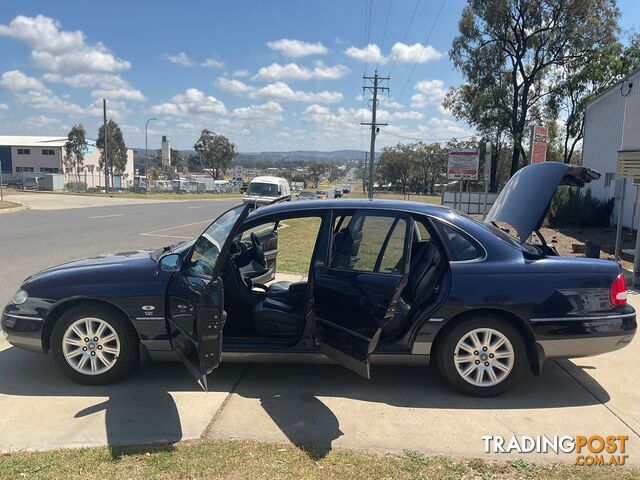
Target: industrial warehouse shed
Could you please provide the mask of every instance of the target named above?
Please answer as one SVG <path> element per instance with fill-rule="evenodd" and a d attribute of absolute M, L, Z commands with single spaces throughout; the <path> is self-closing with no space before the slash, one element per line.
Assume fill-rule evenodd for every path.
<path fill-rule="evenodd" d="M 623 180 L 616 176 L 619 151 L 640 151 L 640 69 L 637 69 L 623 80 L 604 92 L 588 104 L 585 114 L 585 120 L 582 159 L 582 164 L 601 173 L 601 178 L 591 183 L 590 188 L 595 197 L 603 199 L 616 198 L 613 214 L 613 222 L 617 224 L 617 219 L 622 182 L 627 181 L 622 219 L 624 226 L 638 228 L 640 211 L 640 185 L 635 185 L 632 179 Z M 635 222 L 633 216 L 635 210 Z"/>
<path fill-rule="evenodd" d="M 104 173 L 99 168 L 100 149 L 95 147 L 95 141 L 87 139 L 88 145 L 84 160 L 84 166 L 79 173 L 65 171 L 64 165 L 65 145 L 68 137 L 36 136 L 0 136 L 0 159 L 4 183 L 20 183 L 27 177 L 43 177 L 47 174 L 64 174 L 64 183 L 81 181 L 90 188 L 103 187 L 105 182 Z M 133 180 L 134 170 L 134 153 L 132 149 L 127 149 L 127 165 L 122 175 L 114 178 L 114 187 L 125 187 Z"/>

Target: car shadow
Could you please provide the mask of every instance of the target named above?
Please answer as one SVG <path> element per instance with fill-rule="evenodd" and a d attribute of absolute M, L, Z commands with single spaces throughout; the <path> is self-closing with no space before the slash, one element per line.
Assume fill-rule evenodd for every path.
<path fill-rule="evenodd" d="M 516 410 L 545 409 L 593 405 L 608 402 L 609 396 L 605 389 L 583 369 L 568 361 L 548 361 L 540 378 L 528 374 L 511 390 L 502 396 L 493 398 L 475 398 L 462 395 L 450 388 L 433 368 L 373 366 L 371 380 L 366 380 L 337 365 L 283 365 L 255 364 L 244 366 L 225 364 L 209 378 L 210 391 L 225 394 L 231 391 L 244 398 L 257 400 L 273 422 L 288 439 L 313 459 L 321 459 L 331 450 L 333 441 L 343 435 L 338 418 L 323 400 L 329 397 L 380 403 L 413 409 Z M 57 423 L 64 419 L 81 428 L 82 422 L 96 414 L 104 414 L 106 441 L 114 458 L 140 448 L 126 445 L 159 444 L 156 448 L 171 450 L 174 443 L 183 438 L 182 422 L 173 394 L 184 392 L 198 392 L 200 388 L 180 363 L 156 363 L 113 385 L 101 386 L 79 385 L 61 376 L 51 356 L 34 354 L 12 347 L 0 351 L 0 396 L 52 397 L 48 403 L 28 403 L 39 408 L 30 412 L 37 427 L 50 429 L 51 441 L 55 437 Z M 15 423 L 10 409 L 3 408 L 0 417 L 7 425 Z M 203 406 L 190 400 L 189 410 Z M 70 401 L 60 401 L 59 397 L 67 397 Z"/>

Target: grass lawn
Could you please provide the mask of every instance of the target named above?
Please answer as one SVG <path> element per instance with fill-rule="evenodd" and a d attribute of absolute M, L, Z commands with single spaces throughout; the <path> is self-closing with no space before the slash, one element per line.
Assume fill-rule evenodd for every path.
<path fill-rule="evenodd" d="M 439 205 L 441 204 L 441 196 L 418 195 L 414 195 L 404 196 L 400 193 L 375 193 L 374 198 L 384 200 L 384 199 L 391 200 L 408 200 L 416 202 L 429 203 Z M 368 198 L 368 194 L 363 194 L 361 190 L 356 190 L 346 195 L 345 198 Z"/>
<path fill-rule="evenodd" d="M 0 209 L 6 209 L 10 208 L 19 207 L 20 205 L 21 204 L 9 201 L 0 201 Z"/>
<path fill-rule="evenodd" d="M 278 228 L 278 245 L 277 272 L 296 273 L 307 276 L 308 272 L 312 253 L 321 221 L 320 218 L 314 218 L 296 219 L 291 219 L 284 221 L 285 227 Z"/>
<path fill-rule="evenodd" d="M 454 459 L 446 457 L 428 457 L 419 452 L 409 451 L 399 455 L 374 453 L 341 449 L 327 452 L 313 449 L 302 450 L 293 446 L 229 440 L 221 441 L 202 440 L 182 443 L 171 446 L 111 447 L 29 453 L 16 453 L 0 456 L 0 478 L 55 479 L 198 479 L 202 478 L 219 479 L 329 479 L 333 478 L 356 479 L 426 479 L 430 478 L 499 479 L 631 479 L 640 477 L 640 470 L 614 467 L 582 467 L 567 465 L 537 465 L 519 460 L 514 462 Z"/>

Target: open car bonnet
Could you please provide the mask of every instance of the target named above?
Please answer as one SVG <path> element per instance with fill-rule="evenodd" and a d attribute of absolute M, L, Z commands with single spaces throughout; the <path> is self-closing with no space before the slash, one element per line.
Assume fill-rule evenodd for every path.
<path fill-rule="evenodd" d="M 546 215 L 553 196 L 558 186 L 564 185 L 581 187 L 590 182 L 600 178 L 600 174 L 588 168 L 556 162 L 544 162 L 527 166 L 518 171 L 507 183 L 486 216 L 484 222 L 505 222 L 515 229 L 521 243 L 525 242 L 533 232 L 540 228 Z"/>

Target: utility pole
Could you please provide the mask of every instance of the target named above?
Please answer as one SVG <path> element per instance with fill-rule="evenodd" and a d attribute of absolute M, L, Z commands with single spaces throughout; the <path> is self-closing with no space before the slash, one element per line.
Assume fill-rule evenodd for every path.
<path fill-rule="evenodd" d="M 371 125 L 371 137 L 369 157 L 369 190 L 368 195 L 369 199 L 373 199 L 373 167 L 375 152 L 375 142 L 376 136 L 379 130 L 379 126 L 388 125 L 385 123 L 376 123 L 376 115 L 378 99 L 378 90 L 382 91 L 389 90 L 389 88 L 378 85 L 380 80 L 389 80 L 389 77 L 379 77 L 376 69 L 373 77 L 367 76 L 366 75 L 362 77 L 365 82 L 368 80 L 374 82 L 370 85 L 366 83 L 363 87 L 363 96 L 366 89 L 372 92 L 372 119 L 370 123 L 365 122 L 361 122 L 361 125 Z"/>
<path fill-rule="evenodd" d="M 151 118 L 146 121 L 145 126 L 145 176 L 148 176 L 148 168 L 149 170 L 148 163 L 148 126 L 149 122 L 157 120 L 157 118 Z"/>
<path fill-rule="evenodd" d="M 107 128 L 108 128 L 106 112 L 106 99 L 103 99 L 103 124 L 104 146 L 104 157 L 105 179 L 105 188 L 106 192 L 109 192 L 109 175 L 108 152 L 108 132 Z"/>
<path fill-rule="evenodd" d="M 362 178 L 362 184 L 363 194 L 366 193 L 366 188 L 367 168 L 367 164 L 368 152 L 365 152 L 364 163 L 363 161 Z"/>

